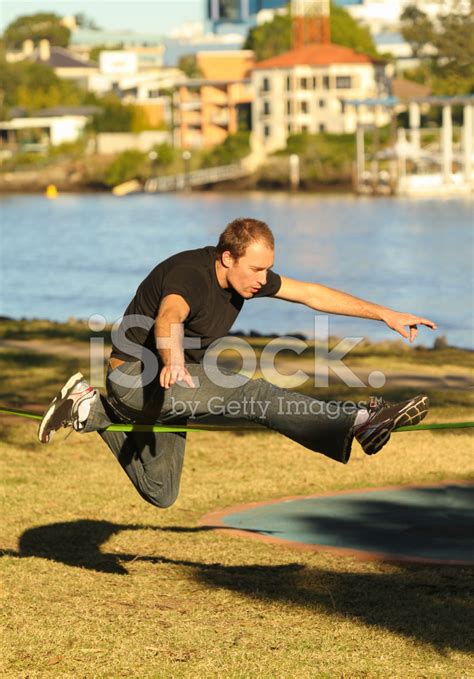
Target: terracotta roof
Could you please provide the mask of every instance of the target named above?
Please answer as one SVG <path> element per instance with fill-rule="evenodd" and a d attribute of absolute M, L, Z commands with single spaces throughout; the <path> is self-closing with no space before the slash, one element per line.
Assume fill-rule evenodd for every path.
<path fill-rule="evenodd" d="M 326 44 L 315 44 L 310 44 L 298 49 L 292 50 L 268 59 L 259 62 L 255 65 L 254 70 L 262 69 L 281 68 L 288 68 L 300 65 L 312 65 L 316 66 L 327 65 L 338 63 L 350 64 L 377 63 L 377 59 L 365 54 L 359 53 L 349 48 L 330 43 Z"/>

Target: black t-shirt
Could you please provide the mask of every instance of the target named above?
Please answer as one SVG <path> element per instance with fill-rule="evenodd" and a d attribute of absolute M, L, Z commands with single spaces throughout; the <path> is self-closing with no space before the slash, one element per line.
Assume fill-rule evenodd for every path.
<path fill-rule="evenodd" d="M 161 301 L 166 295 L 173 294 L 181 295 L 190 307 L 190 312 L 184 322 L 184 336 L 201 339 L 201 347 L 185 349 L 185 360 L 189 363 L 199 363 L 202 359 L 206 349 L 213 341 L 227 335 L 243 306 L 245 299 L 232 288 L 224 289 L 219 285 L 215 269 L 216 255 L 216 248 L 212 246 L 181 252 L 167 259 L 155 267 L 139 286 L 135 295 L 126 309 L 120 328 L 121 339 L 113 338 L 112 356 L 124 360 L 137 360 L 140 356 L 140 350 L 126 343 L 125 339 L 140 347 L 144 347 L 157 354 L 154 333 L 154 324 Z M 267 276 L 267 281 L 253 297 L 274 296 L 281 287 L 281 277 L 269 269 Z"/>

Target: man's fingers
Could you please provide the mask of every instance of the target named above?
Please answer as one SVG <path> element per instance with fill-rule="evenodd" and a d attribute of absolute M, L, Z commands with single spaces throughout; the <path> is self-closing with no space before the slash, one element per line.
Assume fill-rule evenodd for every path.
<path fill-rule="evenodd" d="M 437 325 L 432 321 L 429 319 L 418 317 L 412 317 L 411 322 L 411 324 L 419 324 L 424 325 L 431 328 L 432 329 L 437 329 Z"/>
<path fill-rule="evenodd" d="M 393 316 L 385 319 L 386 324 L 392 329 L 399 333 L 403 337 L 407 339 L 412 343 L 418 334 L 418 326 L 423 325 L 435 330 L 437 329 L 437 325 L 429 319 L 418 317 L 412 314 L 406 314 L 394 313 Z M 404 330 L 407 326 L 409 330 Z"/>
<path fill-rule="evenodd" d="M 163 369 L 160 375 L 160 384 L 163 388 L 167 389 L 172 386 L 177 382 L 183 382 L 192 388 L 196 388 L 195 387 L 193 380 L 187 369 L 182 367 L 168 367 Z"/>
<path fill-rule="evenodd" d="M 168 389 L 170 385 L 170 380 L 171 378 L 169 368 L 165 368 L 161 371 L 160 378 L 160 384 L 162 388 Z"/>
<path fill-rule="evenodd" d="M 432 329 L 437 329 L 437 325 L 433 322 L 428 319 L 421 319 L 420 323 Z"/>
<path fill-rule="evenodd" d="M 192 378 L 191 375 L 190 376 L 189 373 L 185 375 L 184 380 L 187 385 L 192 388 L 195 388 L 195 386 Z"/>
<path fill-rule="evenodd" d="M 165 388 L 165 369 L 163 369 L 160 374 L 160 386 L 164 388 Z"/>
<path fill-rule="evenodd" d="M 192 388 L 195 388 L 192 378 L 188 371 L 184 368 L 180 373 L 178 380 L 183 382 Z"/>
<path fill-rule="evenodd" d="M 409 335 L 407 331 L 405 330 L 403 325 L 395 328 L 395 329 L 402 337 L 407 338 L 409 337 Z"/>

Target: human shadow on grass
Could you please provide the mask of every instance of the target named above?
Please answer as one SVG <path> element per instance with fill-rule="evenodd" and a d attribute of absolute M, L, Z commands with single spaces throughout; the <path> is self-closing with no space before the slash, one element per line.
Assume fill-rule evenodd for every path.
<path fill-rule="evenodd" d="M 128 575 L 128 570 L 122 565 L 122 561 L 140 560 L 146 558 L 135 555 L 102 552 L 101 546 L 113 536 L 123 531 L 144 530 L 153 530 L 179 532 L 193 532 L 213 530 L 213 527 L 168 527 L 158 528 L 154 526 L 137 524 L 117 524 L 106 521 L 84 520 L 49 524 L 28 529 L 20 537 L 18 551 L 0 549 L 0 554 L 24 558 L 37 557 L 63 563 L 70 566 L 88 569 L 104 573 L 112 573 L 122 575 Z M 156 561 L 160 561 L 160 557 L 152 558 Z"/>
<path fill-rule="evenodd" d="M 473 572 L 467 568 L 415 566 L 400 565 L 396 572 L 371 572 L 368 568 L 361 572 L 349 572 L 340 572 L 294 563 L 271 565 L 229 565 L 147 555 L 101 552 L 101 545 L 114 535 L 124 530 L 148 530 L 179 532 L 199 532 L 213 529 L 207 526 L 197 527 L 173 526 L 161 528 L 137 524 L 117 524 L 105 521 L 82 520 L 35 527 L 24 532 L 20 538 L 19 551 L 5 550 L 3 555 L 21 557 L 39 557 L 104 573 L 127 575 L 125 563 L 136 562 L 159 563 L 189 567 L 191 577 L 210 588 L 225 588 L 255 600 L 291 605 L 315 613 L 325 613 L 342 618 L 354 619 L 368 626 L 393 632 L 432 646 L 441 651 L 454 650 L 469 652 L 474 642 Z"/>

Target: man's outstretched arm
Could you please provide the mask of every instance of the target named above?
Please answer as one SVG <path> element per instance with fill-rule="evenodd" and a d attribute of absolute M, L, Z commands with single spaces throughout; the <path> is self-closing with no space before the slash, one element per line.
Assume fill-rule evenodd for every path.
<path fill-rule="evenodd" d="M 344 292 L 316 283 L 309 283 L 281 276 L 281 288 L 275 296 L 284 300 L 303 304 L 315 310 L 327 313 L 357 317 L 382 321 L 389 327 L 412 342 L 416 337 L 418 330 L 417 325 L 424 325 L 432 329 L 436 329 L 436 324 L 430 320 L 412 314 L 398 312 L 388 308 L 353 296 Z"/>

